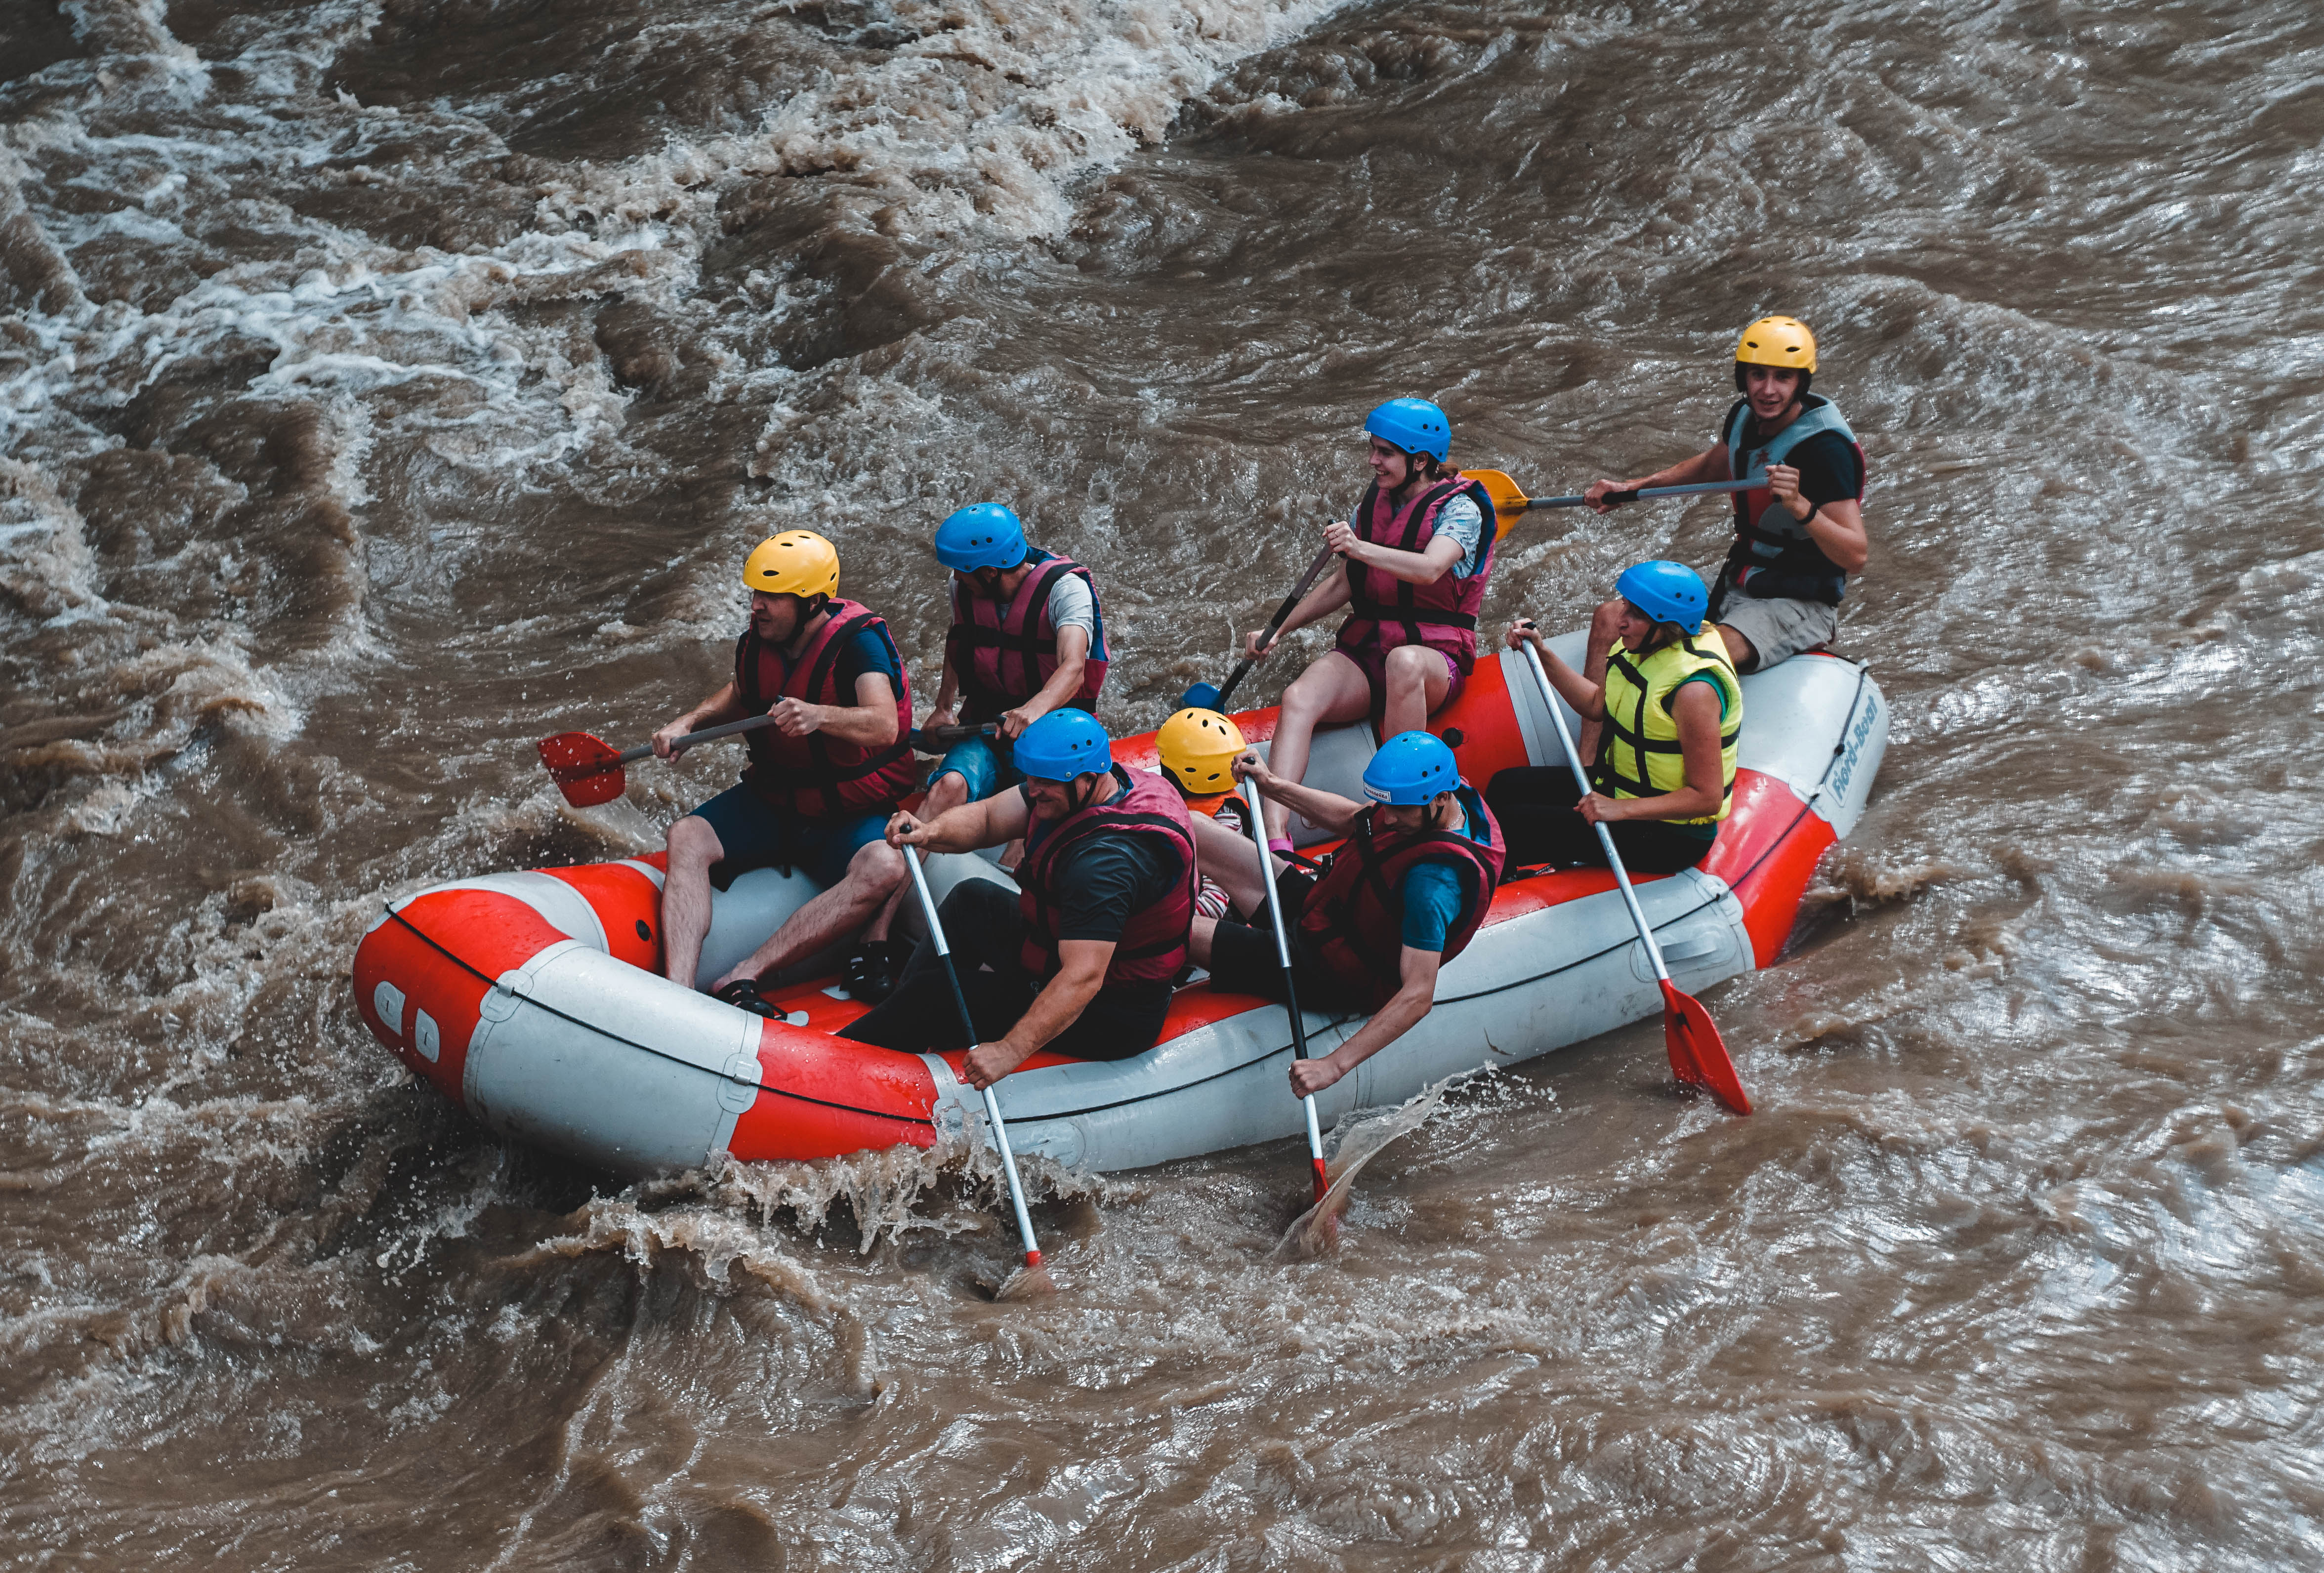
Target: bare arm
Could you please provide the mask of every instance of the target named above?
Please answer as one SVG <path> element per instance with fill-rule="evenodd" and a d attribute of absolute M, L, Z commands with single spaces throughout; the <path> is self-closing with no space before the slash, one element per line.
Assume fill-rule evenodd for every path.
<path fill-rule="evenodd" d="M 1692 456 L 1646 476 L 1622 480 L 1600 479 L 1591 483 L 1583 493 L 1592 510 L 1603 513 L 1618 505 L 1601 501 L 1607 492 L 1621 490 L 1643 490 L 1665 486 L 1697 483 L 1730 479 L 1728 448 L 1720 442 Z"/>
<path fill-rule="evenodd" d="M 675 747 L 678 740 L 691 731 L 743 718 L 750 712 L 740 697 L 738 686 L 731 680 L 691 709 L 658 731 L 650 741 L 658 757 L 675 759 L 681 751 Z"/>
<path fill-rule="evenodd" d="M 1452 570 L 1464 555 L 1461 543 L 1450 535 L 1434 535 L 1422 552 L 1410 552 L 1364 540 L 1348 524 L 1334 522 L 1327 530 L 1327 540 L 1347 559 L 1377 569 L 1402 581 L 1417 584 L 1434 584 Z"/>
<path fill-rule="evenodd" d="M 1440 952 L 1405 947 L 1400 952 L 1400 985 L 1397 991 L 1367 1023 L 1327 1057 L 1294 1062 L 1289 1073 L 1294 1094 L 1303 1097 L 1334 1083 L 1367 1058 L 1388 1046 L 1429 1014 L 1442 959 Z"/>
<path fill-rule="evenodd" d="M 1532 620 L 1521 619 L 1513 622 L 1505 639 L 1511 649 L 1530 641 L 1540 654 L 1545 670 L 1552 685 L 1583 720 L 1600 721 L 1604 718 L 1603 686 L 1593 684 L 1568 666 L 1552 650 Z"/>
<path fill-rule="evenodd" d="M 788 697 L 778 702 L 770 710 L 779 731 L 797 738 L 816 732 L 866 748 L 882 748 L 897 741 L 899 731 L 894 688 L 885 673 L 865 672 L 855 683 L 855 703 L 851 705 L 824 705 Z"/>
<path fill-rule="evenodd" d="M 1081 689 L 1090 647 L 1090 631 L 1076 626 L 1069 626 L 1056 631 L 1057 667 L 1040 690 L 1024 704 L 1005 713 L 998 721 L 1001 736 L 1013 741 L 1035 720 L 1071 700 Z"/>
<path fill-rule="evenodd" d="M 961 686 L 961 676 L 954 666 L 954 642 L 947 637 L 934 708 L 925 723 L 930 727 L 951 724 L 955 721 Z"/>
<path fill-rule="evenodd" d="M 1024 834 L 1030 818 L 1022 793 L 1010 789 L 987 798 L 961 805 L 926 823 L 908 812 L 899 811 L 891 818 L 885 835 L 890 844 L 898 847 L 915 846 L 926 852 L 962 852 L 1004 844 Z"/>
<path fill-rule="evenodd" d="M 1774 504 L 1783 506 L 1801 523 L 1823 555 L 1844 572 L 1852 575 L 1862 571 L 1869 553 L 1859 500 L 1845 499 L 1816 505 L 1798 492 L 1800 472 L 1794 466 L 1775 465 L 1766 470 Z"/>
<path fill-rule="evenodd" d="M 1022 1016 L 1001 1041 L 978 1045 L 966 1058 L 966 1081 L 980 1089 L 1001 1079 L 1070 1027 L 1100 989 L 1118 944 L 1112 941 L 1067 940 L 1058 942 L 1059 971 L 1038 993 Z"/>
<path fill-rule="evenodd" d="M 1294 609 L 1273 639 L 1262 649 L 1259 644 L 1264 630 L 1254 630 L 1247 638 L 1245 652 L 1250 658 L 1260 658 L 1284 637 L 1325 617 L 1349 603 L 1351 593 L 1344 563 L 1335 563 Z"/>
<path fill-rule="evenodd" d="M 1364 806 L 1342 796 L 1285 779 L 1272 772 L 1254 750 L 1247 750 L 1233 762 L 1237 777 L 1256 780 L 1262 794 L 1287 806 L 1313 824 L 1337 837 L 1351 832 L 1356 817 Z"/>

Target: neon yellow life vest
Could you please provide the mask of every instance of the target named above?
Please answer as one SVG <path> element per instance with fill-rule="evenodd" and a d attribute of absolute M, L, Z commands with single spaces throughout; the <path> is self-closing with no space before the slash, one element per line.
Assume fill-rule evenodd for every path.
<path fill-rule="evenodd" d="M 1679 685 L 1698 674 L 1709 674 L 1726 699 L 1720 740 L 1723 795 L 1716 814 L 1668 823 L 1711 824 L 1727 818 L 1731 804 L 1743 705 L 1739 684 L 1720 637 L 1714 634 L 1684 636 L 1639 659 L 1617 645 L 1610 653 L 1604 683 L 1605 730 L 1600 750 L 1595 784 L 1608 796 L 1622 799 L 1659 796 L 1681 790 L 1686 785 L 1682 747 L 1670 704 Z"/>

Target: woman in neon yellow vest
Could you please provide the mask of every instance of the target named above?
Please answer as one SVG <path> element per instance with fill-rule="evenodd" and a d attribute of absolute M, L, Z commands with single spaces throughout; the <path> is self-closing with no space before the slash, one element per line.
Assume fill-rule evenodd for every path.
<path fill-rule="evenodd" d="M 1627 867 L 1637 873 L 1671 873 L 1692 866 L 1707 855 L 1729 809 L 1744 706 L 1739 684 L 1718 631 L 1703 630 L 1708 591 L 1693 570 L 1674 561 L 1633 565 L 1617 581 L 1621 617 L 1603 685 L 1591 683 L 1553 653 L 1530 619 L 1516 621 L 1507 635 L 1511 649 L 1528 639 L 1537 648 L 1553 685 L 1583 719 L 1604 722 L 1591 777 L 1594 790 L 1582 796 L 1566 766 L 1515 768 L 1499 772 L 1488 787 L 1487 802 L 1504 830 L 1509 865 L 1604 866 L 1606 858 L 1592 824 L 1606 823 Z"/>

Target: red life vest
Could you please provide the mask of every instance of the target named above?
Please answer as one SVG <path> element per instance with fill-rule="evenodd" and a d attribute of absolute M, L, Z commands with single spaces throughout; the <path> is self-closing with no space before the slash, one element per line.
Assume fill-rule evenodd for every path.
<path fill-rule="evenodd" d="M 917 786 L 909 741 L 913 712 L 904 665 L 882 619 L 858 603 L 835 597 L 826 604 L 827 618 L 795 658 L 747 628 L 736 645 L 735 682 L 742 701 L 752 713 L 764 713 L 782 696 L 825 705 L 853 706 L 857 695 L 842 692 L 835 675 L 838 657 L 849 639 L 867 630 L 878 635 L 896 662 L 897 739 L 889 746 L 872 750 L 818 731 L 794 739 L 770 726 L 746 733 L 752 762 L 742 779 L 770 803 L 807 819 L 829 819 L 879 811 L 894 804 Z"/>
<path fill-rule="evenodd" d="M 1345 846 L 1335 855 L 1304 904 L 1298 925 L 1319 960 L 1371 1010 L 1384 1006 L 1401 988 L 1402 920 L 1401 883 L 1409 868 L 1426 858 L 1456 861 L 1474 893 L 1458 922 L 1447 934 L 1442 961 L 1448 963 L 1467 947 L 1493 901 L 1506 850 L 1497 823 L 1480 796 L 1464 780 L 1456 791 L 1471 827 L 1484 832 L 1483 842 L 1450 830 L 1399 831 L 1379 820 L 1375 807 L 1363 810 Z"/>
<path fill-rule="evenodd" d="M 1060 966 L 1056 930 L 1060 901 L 1053 877 L 1062 853 L 1093 835 L 1115 833 L 1150 836 L 1164 844 L 1181 865 L 1167 897 L 1130 915 L 1107 970 L 1105 984 L 1175 980 L 1186 966 L 1197 880 L 1192 815 L 1176 788 L 1159 775 L 1141 771 L 1134 779 L 1117 764 L 1111 772 L 1121 790 L 1109 802 L 1086 807 L 1052 825 L 1035 821 L 1026 837 L 1027 852 L 1016 871 L 1025 932 L 1020 961 L 1029 973 L 1042 980 L 1055 976 Z"/>
<path fill-rule="evenodd" d="M 1456 495 L 1467 494 L 1478 504 L 1482 520 L 1476 572 L 1462 579 L 1449 570 L 1433 584 L 1420 585 L 1350 561 L 1346 568 L 1351 593 L 1350 616 L 1337 632 L 1336 648 L 1351 652 L 1419 643 L 1451 655 L 1464 676 L 1473 668 L 1476 647 L 1475 630 L 1492 564 L 1496 526 L 1492 501 L 1480 484 L 1455 474 L 1420 490 L 1400 508 L 1394 508 L 1376 481 L 1367 491 L 1350 522 L 1367 542 L 1408 552 L 1424 552 L 1434 535 L 1436 515 Z"/>
<path fill-rule="evenodd" d="M 1060 575 L 1077 575 L 1089 588 L 1098 618 L 1077 693 L 1065 703 L 1093 713 L 1108 666 L 1102 610 L 1089 570 L 1066 557 L 1038 550 L 1033 567 L 1006 605 L 967 586 L 957 590 L 955 614 L 947 637 L 947 660 L 962 680 L 965 719 L 977 722 L 993 719 L 1029 700 L 1045 685 L 1058 666 L 1056 638 L 1049 610 L 1050 593 Z"/>

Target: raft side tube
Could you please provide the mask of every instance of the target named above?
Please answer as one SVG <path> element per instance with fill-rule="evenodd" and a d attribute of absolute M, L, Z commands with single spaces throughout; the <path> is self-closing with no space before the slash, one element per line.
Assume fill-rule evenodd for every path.
<path fill-rule="evenodd" d="M 1328 1126 L 1354 1108 L 1403 1102 L 1445 1076 L 1493 1064 L 1512 1065 L 1658 1012 L 1660 992 L 1616 890 L 1562 903 L 1534 919 L 1485 926 L 1456 963 L 1440 973 L 1435 1008 L 1389 1051 L 1374 1056 L 1319 1097 L 1318 1114 Z M 1253 1000 L 1250 1008 L 1166 1040 L 1144 1054 L 1119 1062 L 1069 1062 L 1016 1073 L 999 1084 L 1002 1109 L 1017 1150 L 1107 1170 L 1133 1168 L 1303 1134 L 1305 1115 L 1286 1086 L 1292 1044 L 1284 1007 Z M 1698 990 L 1751 968 L 1752 946 L 1740 906 L 1720 882 L 1691 871 L 1639 887 L 1638 896 L 1680 988 Z M 926 1056 L 936 1082 L 936 1119 L 969 1125 L 981 1117 L 981 1101 L 940 1056 Z M 1366 1014 L 1336 1017 L 1306 1010 L 1311 1053 L 1327 1054 L 1362 1026 Z M 1505 888 L 1522 896 L 1528 880 Z"/>
<path fill-rule="evenodd" d="M 491 1128 L 632 1175 L 699 1165 L 727 1145 L 738 1116 L 760 1097 L 759 1018 L 568 940 L 545 948 L 523 966 L 503 974 L 483 997 L 479 1023 L 467 1045 L 463 1092 L 467 1109 Z"/>

